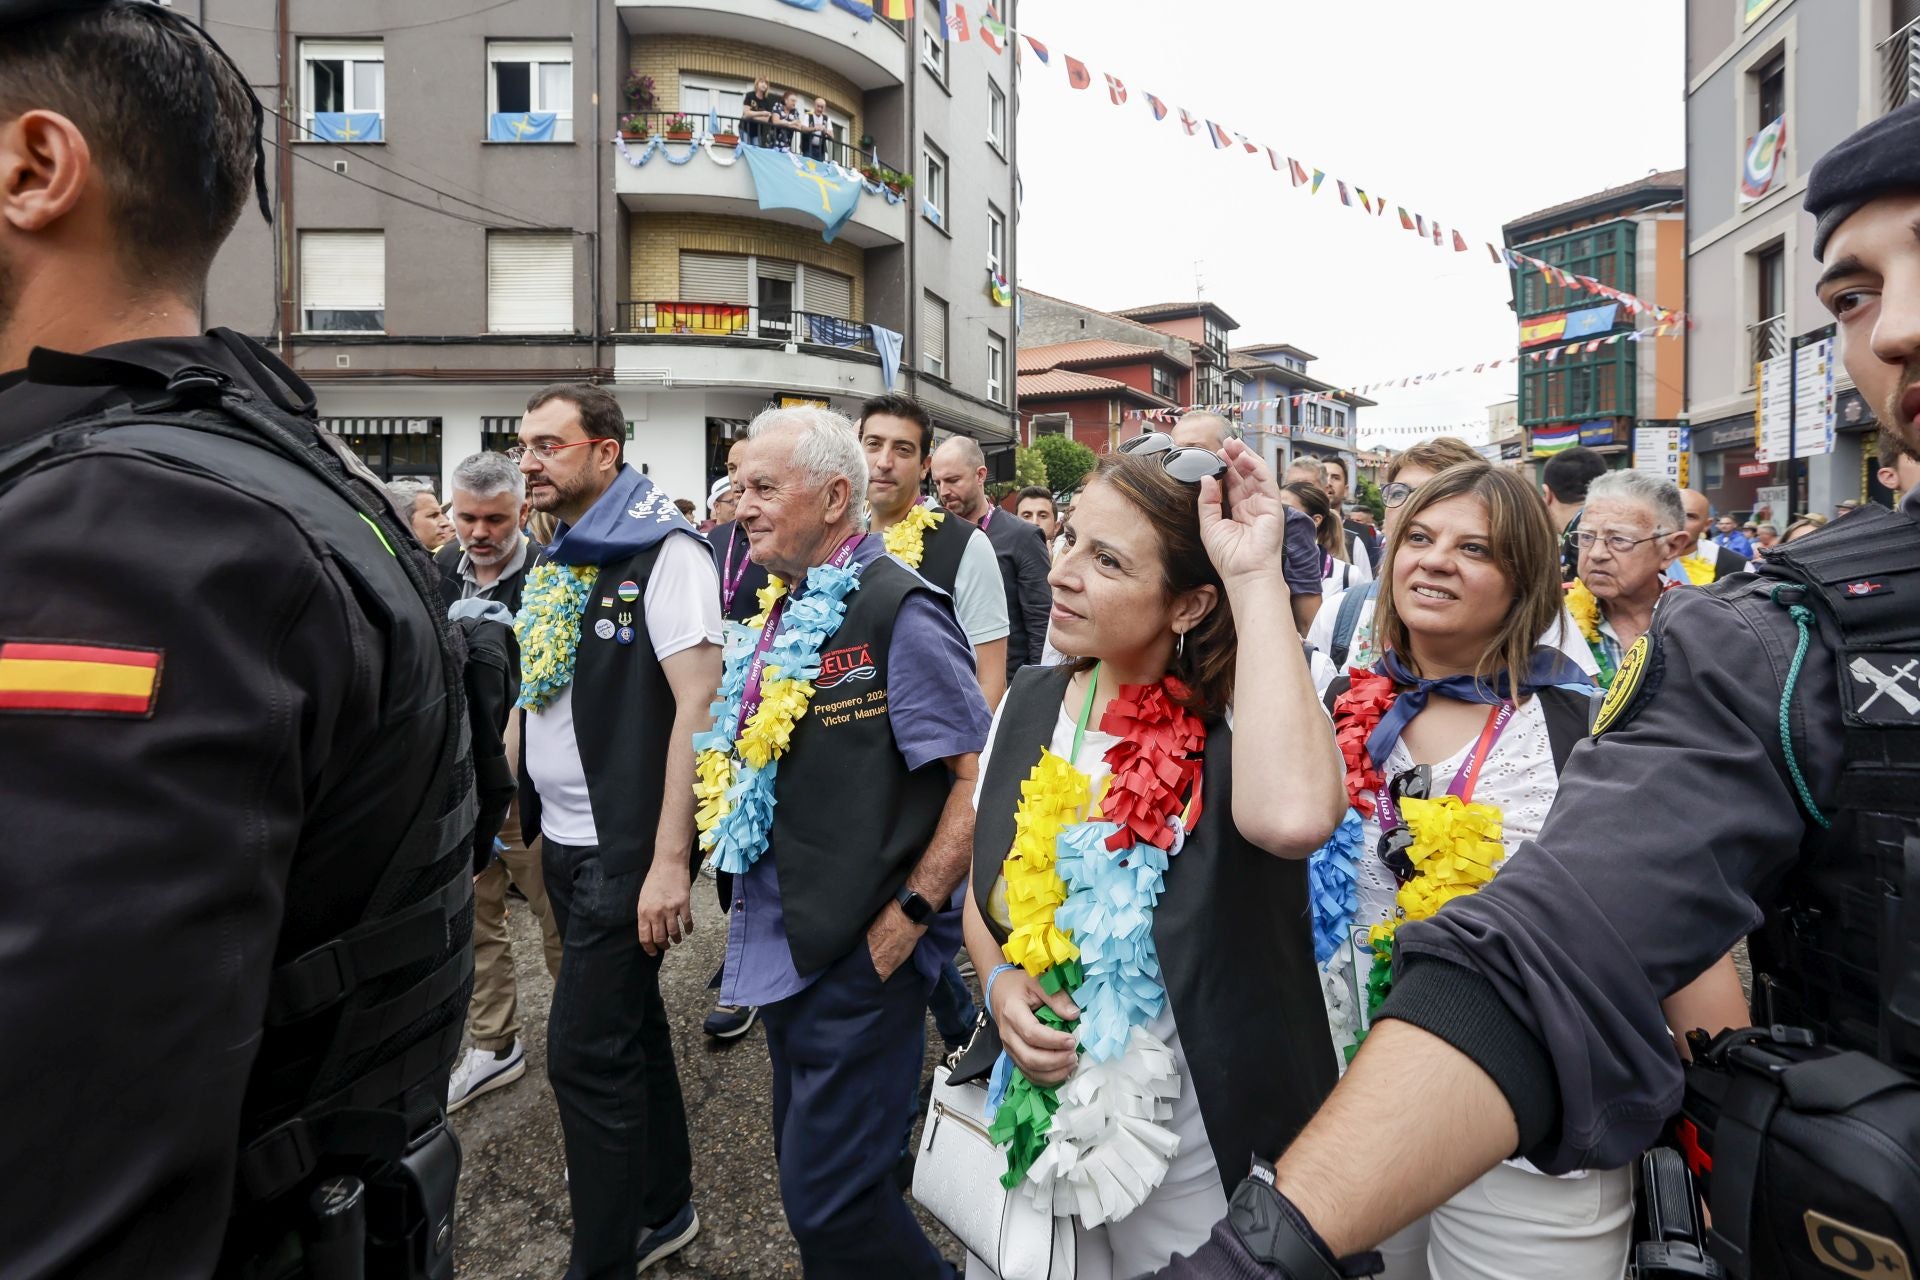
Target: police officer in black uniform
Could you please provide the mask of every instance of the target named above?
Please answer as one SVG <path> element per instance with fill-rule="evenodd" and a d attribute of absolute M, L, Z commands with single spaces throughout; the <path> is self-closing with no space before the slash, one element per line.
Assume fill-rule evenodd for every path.
<path fill-rule="evenodd" d="M 0 844 L 0 1162 L 0 1276 L 449 1276 L 458 1149 L 440 1113 L 470 981 L 472 787 L 457 648 L 429 566 L 367 472 L 317 427 L 307 386 L 258 346 L 226 330 L 200 335 L 198 306 L 213 255 L 255 195 L 267 212 L 257 104 L 238 68 L 190 21 L 145 0 L 0 0 L 0 370 L 0 521 L 10 553 L 0 574 L 0 740 L 7 836 Z"/>
<path fill-rule="evenodd" d="M 1257 1165 L 1208 1243 L 1164 1276 L 1328 1278 L 1367 1272 L 1365 1249 L 1434 1207 L 1506 1156 L 1524 1155 L 1549 1173 L 1628 1164 L 1679 1114 L 1682 1144 L 1707 1178 L 1711 1251 L 1733 1277 L 1908 1276 L 1920 1268 L 1920 797 L 1920 500 L 1895 513 L 1872 507 L 1769 556 L 1762 572 L 1667 596 L 1598 710 L 1594 736 L 1574 752 L 1546 826 L 1487 888 L 1398 933 L 1395 985 L 1350 1073 L 1276 1166 Z M 1865 126 L 1818 163 L 1807 186 L 1821 302 L 1835 318 L 1848 371 L 1888 428 L 1920 441 L 1920 103 Z M 1753 933 L 1755 1028 L 1691 1042 L 1697 1066 L 1683 1070 L 1659 1003 Z"/>

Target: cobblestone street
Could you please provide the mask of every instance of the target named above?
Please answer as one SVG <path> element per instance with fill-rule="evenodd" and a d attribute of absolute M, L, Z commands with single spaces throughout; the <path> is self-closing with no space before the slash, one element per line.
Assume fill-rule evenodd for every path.
<path fill-rule="evenodd" d="M 700 1029 L 713 1001 L 706 985 L 724 951 L 724 928 L 711 881 L 699 877 L 694 882 L 695 931 L 690 942 L 671 951 L 662 969 L 662 990 L 670 1016 L 694 1151 L 693 1178 L 702 1231 L 689 1247 L 646 1274 L 724 1280 L 800 1275 L 798 1253 L 782 1214 L 770 1132 L 770 1074 L 763 1033 L 758 1023 L 741 1039 L 719 1048 Z M 536 920 L 519 900 L 510 898 L 509 926 L 513 941 L 528 1071 L 520 1081 L 472 1101 L 453 1117 L 465 1156 L 459 1197 L 458 1273 L 465 1280 L 511 1280 L 562 1277 L 567 1264 L 570 1222 L 560 1125 L 546 1071 L 546 1023 L 552 987 L 543 966 Z M 922 1213 L 922 1222 L 955 1262 L 963 1257 L 952 1238 Z"/>

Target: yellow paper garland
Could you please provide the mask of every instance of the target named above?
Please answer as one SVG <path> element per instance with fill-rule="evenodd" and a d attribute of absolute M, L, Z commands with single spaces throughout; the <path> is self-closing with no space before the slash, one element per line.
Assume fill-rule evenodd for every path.
<path fill-rule="evenodd" d="M 1092 789 L 1088 777 L 1048 749 L 1021 786 L 1021 799 L 1016 811 L 1014 843 L 1003 865 L 1010 932 L 1002 951 L 1008 960 L 1037 978 L 1057 964 L 1076 958 L 1079 953 L 1070 935 L 1054 925 L 1055 912 L 1069 895 L 1056 867 L 1056 841 L 1063 828 L 1080 820 Z"/>
<path fill-rule="evenodd" d="M 883 541 L 886 551 L 916 570 L 920 565 L 924 555 L 924 539 L 927 531 L 938 526 L 945 517 L 946 512 L 917 503 L 898 521 L 884 532 Z"/>
<path fill-rule="evenodd" d="M 1565 602 L 1583 637 L 1591 647 L 1602 643 L 1599 627 L 1600 619 L 1600 608 L 1598 600 L 1582 580 L 1576 578 L 1567 589 Z"/>

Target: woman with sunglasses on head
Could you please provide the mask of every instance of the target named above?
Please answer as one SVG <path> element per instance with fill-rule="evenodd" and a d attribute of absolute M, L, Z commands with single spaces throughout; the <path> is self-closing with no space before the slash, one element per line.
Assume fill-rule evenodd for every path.
<path fill-rule="evenodd" d="M 1075 502 L 1052 573 L 1054 639 L 1076 662 L 1020 671 L 998 711 L 976 794 L 975 858 L 966 913 L 967 940 L 1004 1052 L 993 1073 L 994 1135 L 1008 1150 L 1020 1193 L 1075 1219 L 1080 1280 L 1151 1272 L 1204 1241 L 1254 1154 L 1281 1150 L 1330 1090 L 1335 1074 L 1308 931 L 1305 858 L 1333 829 L 1344 807 L 1340 769 L 1292 622 L 1279 556 L 1284 511 L 1268 471 L 1239 441 L 1223 454 L 1160 440 L 1103 460 Z M 1278 762 L 1288 771 L 1289 804 L 1257 786 L 1235 789 L 1235 777 L 1270 777 Z M 969 1277 L 994 1274 L 978 1257 L 969 1259 Z M 1258 640 L 1238 648 L 1237 630 Z"/>
<path fill-rule="evenodd" d="M 1557 792 L 1560 769 L 1586 730 L 1592 685 L 1564 653 L 1538 643 L 1562 610 L 1558 548 L 1543 506 L 1520 474 L 1478 462 L 1457 465 L 1424 482 L 1399 508 L 1386 549 L 1374 633 L 1380 656 L 1371 670 L 1353 669 L 1328 690 L 1352 811 L 1333 841 L 1313 857 L 1315 935 L 1336 1042 L 1354 1044 L 1391 983 L 1393 932 L 1405 920 L 1425 918 L 1492 879 L 1511 852 L 1538 833 Z M 1467 1276 L 1616 1280 L 1624 1272 L 1631 1231 L 1631 1176 L 1627 1168 L 1551 1177 L 1518 1160 L 1505 1163 L 1382 1246 L 1388 1280 Z M 1408 1113 L 1381 1117 L 1380 1152 L 1385 1159 L 1397 1125 L 1418 1124 L 1420 1109 L 1445 1110 L 1447 1099 L 1412 1096 Z M 1744 1019 L 1736 978 L 1726 1018 Z M 1694 1004 L 1685 1015 L 1710 1021 L 1715 1010 Z"/>

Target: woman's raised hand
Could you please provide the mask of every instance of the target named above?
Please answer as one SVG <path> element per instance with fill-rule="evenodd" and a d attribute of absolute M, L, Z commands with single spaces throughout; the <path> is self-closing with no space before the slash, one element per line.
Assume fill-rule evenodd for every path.
<path fill-rule="evenodd" d="M 1228 467 L 1221 479 L 1207 478 L 1200 481 L 1198 505 L 1203 543 L 1223 583 L 1282 573 L 1285 511 L 1275 480 L 1257 453 L 1238 440 L 1228 440 L 1220 453 Z M 1223 482 L 1230 516 L 1222 513 L 1221 495 Z"/>

